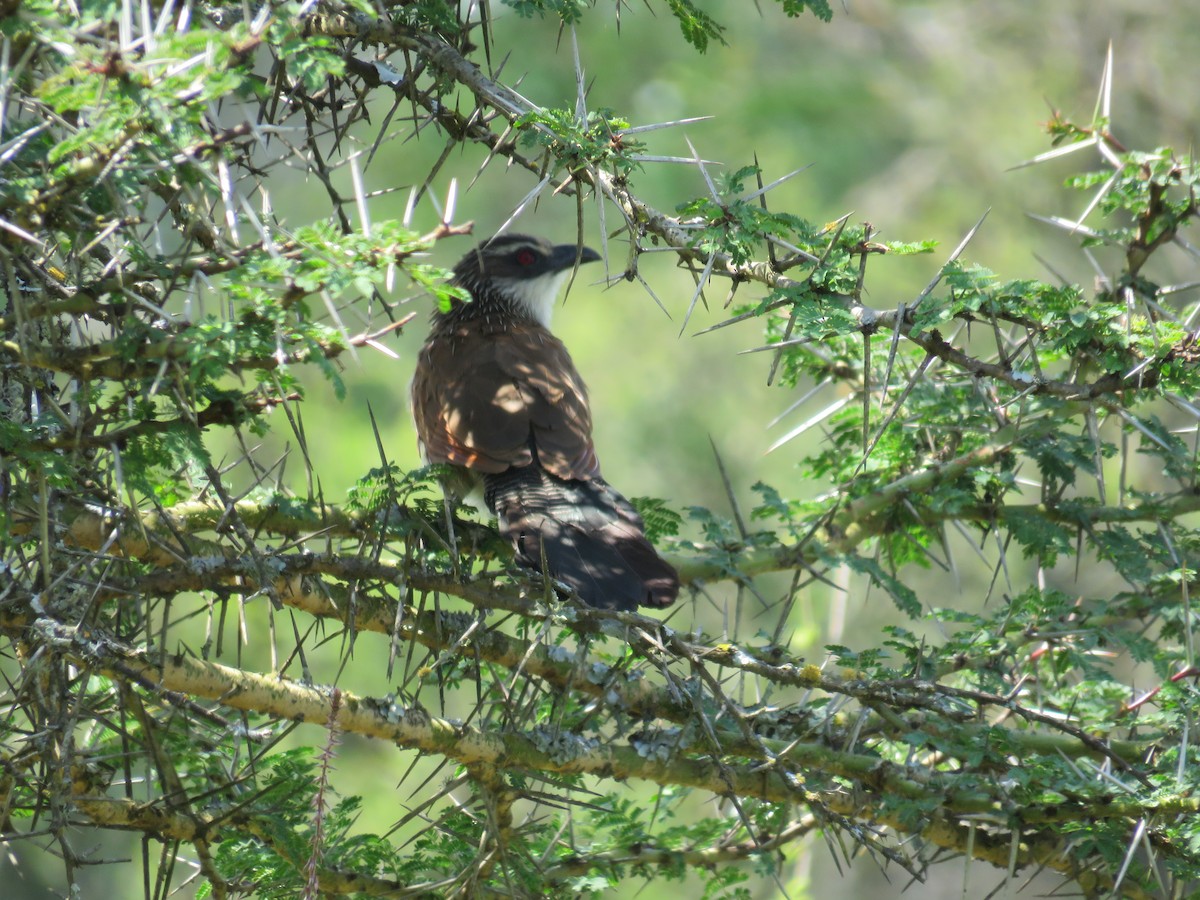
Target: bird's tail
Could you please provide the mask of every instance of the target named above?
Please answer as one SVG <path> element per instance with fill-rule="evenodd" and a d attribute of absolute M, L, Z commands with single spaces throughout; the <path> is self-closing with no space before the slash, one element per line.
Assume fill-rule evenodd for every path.
<path fill-rule="evenodd" d="M 659 556 L 644 534 L 643 521 L 627 500 L 599 477 L 587 480 L 563 480 L 543 469 L 536 459 L 534 464 L 484 476 L 485 500 L 498 517 L 501 533 L 512 540 L 519 563 L 542 571 L 544 548 L 546 570 L 557 580 L 563 582 L 591 607 L 629 611 L 641 606 L 660 608 L 670 605 L 678 595 L 679 583 L 676 571 Z"/>

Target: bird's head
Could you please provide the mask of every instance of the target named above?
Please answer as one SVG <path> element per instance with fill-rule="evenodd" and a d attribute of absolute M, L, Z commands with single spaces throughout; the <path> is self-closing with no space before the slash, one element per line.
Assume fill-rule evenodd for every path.
<path fill-rule="evenodd" d="M 562 284 L 577 264 L 600 260 L 600 255 L 590 248 L 572 244 L 554 244 L 543 238 L 517 234 L 504 234 L 492 238 L 467 253 L 454 268 L 455 282 L 468 290 L 477 301 L 484 299 L 506 301 L 516 311 L 528 316 L 548 328 L 554 303 Z"/>

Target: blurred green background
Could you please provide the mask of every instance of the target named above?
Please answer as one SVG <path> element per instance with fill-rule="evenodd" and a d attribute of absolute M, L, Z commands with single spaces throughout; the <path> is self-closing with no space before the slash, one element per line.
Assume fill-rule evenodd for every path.
<path fill-rule="evenodd" d="M 1081 124 L 1091 118 L 1109 41 L 1114 50 L 1113 131 L 1131 149 L 1170 145 L 1187 153 L 1195 142 L 1200 58 L 1200 6 L 1168 0 L 1011 0 L 1007 3 L 859 0 L 836 6 L 834 20 L 786 19 L 773 1 L 703 0 L 698 4 L 726 26 L 728 46 L 711 45 L 703 57 L 688 46 L 663 8 L 599 0 L 575 31 L 593 108 L 608 107 L 637 125 L 708 115 L 713 119 L 649 134 L 649 153 L 688 157 L 687 137 L 702 156 L 732 169 L 759 160 L 768 181 L 804 166 L 812 167 L 768 195 L 772 208 L 824 223 L 846 215 L 872 223 L 884 240 L 938 240 L 933 256 L 869 261 L 869 303 L 886 308 L 913 299 L 985 210 L 991 214 L 964 256 L 1009 278 L 1062 276 L 1089 284 L 1096 276 L 1073 239 L 1026 214 L 1077 216 L 1088 198 L 1062 188 L 1063 177 L 1097 163 L 1088 152 L 1033 168 L 1009 170 L 1051 146 L 1041 128 L 1055 106 Z M 607 478 L 625 494 L 663 497 L 677 510 L 698 504 L 728 516 L 730 509 L 709 440 L 720 452 L 743 510 L 753 506 L 752 483 L 766 480 L 787 497 L 812 497 L 829 487 L 801 481 L 794 463 L 820 436 L 819 429 L 767 456 L 774 440 L 837 397 L 827 391 L 767 428 L 801 394 L 766 384 L 770 354 L 737 355 L 763 342 L 753 322 L 696 337 L 695 333 L 727 317 L 721 282 L 680 332 L 695 287 L 692 278 L 660 254 L 643 256 L 640 270 L 669 311 L 669 319 L 636 282 L 602 287 L 599 264 L 583 269 L 555 323 L 591 389 L 598 449 Z M 308 400 L 301 407 L 309 456 L 328 500 L 335 502 L 378 458 L 367 403 L 381 424 L 385 453 L 405 469 L 419 464 L 406 396 L 430 301 L 415 293 L 408 300 L 422 315 L 389 345 L 399 360 L 370 349 L 342 357 L 348 393 L 343 403 L 316 373 L 307 374 Z M 520 19 L 495 2 L 493 61 L 526 98 L 543 106 L 575 105 L 572 34 L 554 22 Z M 863 647 L 878 645 L 880 625 L 899 619 L 882 593 L 838 593 L 820 584 L 808 592 L 791 620 L 793 652 L 821 662 L 828 642 Z M 529 174 L 495 159 L 470 188 L 484 153 L 455 149 L 430 188 L 443 199 L 453 177 L 459 185 L 456 221 L 474 220 L 478 239 L 494 231 L 536 183 Z M 334 783 L 339 793 L 365 795 L 362 829 L 384 832 L 401 816 L 409 788 L 393 791 L 412 756 L 378 742 L 345 738 L 337 756 Z M 792 858 L 789 896 L 900 897 L 910 876 L 863 857 L 840 874 L 823 840 Z M 401 217 L 411 184 L 420 183 L 445 147 L 444 137 L 425 131 L 383 144 L 364 174 L 369 191 L 397 190 L 372 202 L 374 219 Z M 386 641 L 368 634 L 339 675 L 337 642 L 313 667 L 315 676 L 375 696 L 386 694 Z M 632 177 L 633 193 L 666 211 L 706 190 L 695 166 L 654 163 Z M 275 209 L 289 225 L 305 224 L 328 207 L 323 188 L 297 174 L 272 186 Z M 925 898 L 984 896 L 1003 879 L 996 869 L 974 868 L 965 894 L 961 861 L 936 869 L 929 885 L 909 888 Z M 577 210 L 573 198 L 544 196 L 511 227 L 574 241 Z M 912 582 L 937 587 L 936 603 L 979 604 L 987 587 L 987 569 L 951 574 L 935 570 Z M 62 896 L 61 865 L 50 859 L 18 876 L 0 860 L 1 895 Z M 722 584 L 705 600 L 681 603 L 673 623 L 721 633 L 721 611 L 734 595 Z M 127 868 L 124 886 L 101 883 L 116 867 L 86 871 L 85 896 L 140 896 L 139 879 Z M 439 243 L 432 258 L 449 267 L 476 239 L 462 238 Z M 285 450 L 289 430 L 280 412 L 275 434 L 257 454 L 263 461 Z M 582 206 L 587 243 L 603 244 L 595 199 Z M 369 326 L 365 310 L 352 304 L 340 312 L 350 334 Z M 753 637 L 759 601 L 743 597 L 742 636 Z M 415 212 L 414 228 L 432 229 L 440 214 L 425 200 Z M 623 269 L 627 246 L 615 239 L 608 246 L 617 272 Z M 287 465 L 292 485 L 303 491 L 303 466 L 297 456 Z M 771 602 L 785 587 L 766 577 L 759 592 Z M 764 880 L 754 896 L 783 896 L 781 885 Z M 322 732 L 299 731 L 301 742 L 321 743 Z M 135 841 L 108 854 L 139 853 Z M 636 896 L 639 886 L 631 882 L 618 896 Z M 605 211 L 610 228 L 620 219 L 612 208 Z M 380 97 L 377 123 L 388 108 Z"/>

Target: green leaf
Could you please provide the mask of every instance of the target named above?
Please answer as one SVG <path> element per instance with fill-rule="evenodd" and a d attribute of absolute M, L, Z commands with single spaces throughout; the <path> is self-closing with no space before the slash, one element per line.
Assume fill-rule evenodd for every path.
<path fill-rule="evenodd" d="M 922 606 L 915 592 L 896 577 L 882 568 L 876 560 L 856 555 L 841 557 L 841 561 L 854 571 L 867 575 L 873 583 L 883 588 L 893 600 L 899 610 L 910 617 L 919 617 L 922 612 Z"/>

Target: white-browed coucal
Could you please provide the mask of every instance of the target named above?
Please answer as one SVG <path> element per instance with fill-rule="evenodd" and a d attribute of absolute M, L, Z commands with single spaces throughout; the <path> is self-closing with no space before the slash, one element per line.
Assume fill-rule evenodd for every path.
<path fill-rule="evenodd" d="M 497 515 L 501 532 L 512 541 L 518 561 L 565 584 L 591 607 L 625 610 L 670 605 L 679 593 L 677 572 L 658 555 L 643 533 L 643 522 L 628 501 L 600 477 L 586 387 L 563 343 L 549 332 L 551 312 L 561 286 L 576 265 L 600 259 L 594 250 L 523 235 L 507 234 L 494 237 L 466 254 L 454 268 L 454 279 L 472 298 L 433 313 L 431 333 L 420 353 L 412 390 L 413 411 L 422 451 L 428 461 L 461 467 L 482 478 L 486 505 Z"/>

